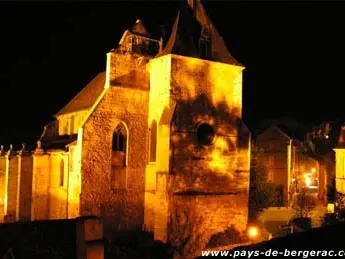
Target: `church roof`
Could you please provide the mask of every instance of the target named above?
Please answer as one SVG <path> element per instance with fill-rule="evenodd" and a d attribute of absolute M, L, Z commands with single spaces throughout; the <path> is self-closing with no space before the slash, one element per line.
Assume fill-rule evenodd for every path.
<path fill-rule="evenodd" d="M 57 116 L 82 110 L 91 108 L 91 107 L 95 102 L 101 93 L 104 88 L 105 80 L 105 72 L 101 72 L 78 93 L 71 101 L 58 112 L 55 116 Z"/>
<path fill-rule="evenodd" d="M 174 54 L 199 58 L 204 58 L 199 56 L 199 40 L 201 36 L 202 29 L 207 29 L 211 42 L 212 55 L 211 60 L 224 63 L 240 66 L 242 66 L 230 53 L 227 48 L 225 43 L 222 38 L 218 33 L 207 14 L 200 0 L 195 0 L 190 3 L 182 3 L 171 32 L 169 40 L 162 51 L 156 56 L 159 57 L 168 54 Z"/>

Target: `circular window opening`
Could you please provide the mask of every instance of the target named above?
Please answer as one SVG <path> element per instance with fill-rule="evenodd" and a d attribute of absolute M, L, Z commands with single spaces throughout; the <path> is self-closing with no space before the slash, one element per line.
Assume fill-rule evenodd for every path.
<path fill-rule="evenodd" d="M 203 145 L 211 145 L 213 142 L 215 135 L 213 127 L 211 125 L 204 123 L 203 123 L 199 125 L 197 129 L 197 138 L 199 143 Z"/>

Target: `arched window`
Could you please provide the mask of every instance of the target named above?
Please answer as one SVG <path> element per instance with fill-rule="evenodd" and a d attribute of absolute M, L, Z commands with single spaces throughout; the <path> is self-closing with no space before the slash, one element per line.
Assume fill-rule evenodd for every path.
<path fill-rule="evenodd" d="M 149 161 L 152 162 L 156 162 L 157 146 L 157 124 L 155 120 L 153 120 L 151 125 L 150 134 L 150 148 Z"/>
<path fill-rule="evenodd" d="M 61 187 L 64 186 L 64 161 L 65 160 L 61 159 L 60 164 L 60 180 L 59 184 Z"/>
<path fill-rule="evenodd" d="M 121 122 L 116 128 L 113 134 L 112 145 L 112 166 L 126 166 L 127 142 L 127 132 L 125 127 Z"/>

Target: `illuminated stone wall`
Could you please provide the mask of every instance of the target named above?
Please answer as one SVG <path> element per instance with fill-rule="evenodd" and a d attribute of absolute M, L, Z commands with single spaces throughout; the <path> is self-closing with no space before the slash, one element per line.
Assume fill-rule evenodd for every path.
<path fill-rule="evenodd" d="M 105 225 L 120 230 L 141 230 L 144 220 L 144 201 L 145 169 L 147 162 L 147 130 L 149 94 L 148 89 L 148 80 L 137 80 L 143 77 L 130 76 L 126 79 L 122 78 L 121 81 L 111 80 L 111 84 L 106 93 L 91 115 L 86 122 L 83 128 L 81 170 L 81 196 L 80 207 L 81 215 L 102 215 L 105 219 Z M 121 121 L 128 130 L 127 167 L 118 170 L 125 170 L 126 178 L 126 184 L 120 189 L 115 188 L 113 181 L 115 174 L 124 173 L 111 168 L 111 158 L 112 139 L 114 131 Z M 114 54 L 113 61 L 118 63 L 121 56 Z M 133 72 L 143 73 L 145 78 L 145 66 L 141 69 Z M 122 64 L 126 64 L 125 60 L 128 56 L 123 56 Z M 115 77 L 110 74 L 110 78 Z M 128 66 L 132 66 L 131 62 Z"/>
<path fill-rule="evenodd" d="M 1 154 L 0 155 L 0 224 L 1 222 L 2 224 L 5 211 L 5 202 L 7 197 L 6 186 L 6 159 L 5 155 Z"/>
<path fill-rule="evenodd" d="M 20 178 L 17 193 L 18 191 L 18 203 L 17 216 L 17 220 L 26 221 L 31 220 L 31 210 L 32 188 L 33 166 L 33 157 L 29 154 L 18 155 L 18 164 L 19 174 Z"/>
<path fill-rule="evenodd" d="M 177 56 L 172 56 L 171 79 L 172 94 L 171 99 L 177 101 L 172 123 L 170 145 L 171 152 L 170 163 L 170 175 L 168 183 L 168 190 L 170 203 L 168 224 L 169 234 L 168 238 L 174 246 L 179 247 L 183 242 L 183 237 L 179 237 L 179 210 L 183 210 L 189 220 L 190 230 L 186 229 L 186 235 L 190 235 L 190 240 L 184 247 L 183 257 L 187 258 L 198 254 L 204 247 L 213 234 L 220 232 L 233 225 L 240 232 L 245 230 L 247 226 L 249 175 L 250 157 L 250 133 L 241 121 L 242 107 L 242 67 Z M 211 145 L 201 145 L 197 138 L 197 126 L 203 123 L 211 125 L 215 133 L 215 137 Z M 202 237 L 197 236 L 203 231 Z M 199 229 L 196 233 L 193 229 Z"/>
<path fill-rule="evenodd" d="M 68 177 L 68 158 L 66 153 L 62 151 L 51 151 L 49 157 L 50 163 L 49 168 L 50 166 L 49 175 L 50 173 L 49 186 L 49 191 L 48 189 L 49 197 L 49 219 L 58 219 L 67 218 L 67 193 L 68 181 L 67 183 Z"/>
<path fill-rule="evenodd" d="M 5 168 L 5 172 L 7 171 L 7 178 L 5 173 L 5 185 L 3 191 L 6 199 L 7 198 L 5 207 L 4 216 L 6 222 L 11 222 L 21 220 L 30 220 L 31 216 L 31 210 L 32 176 L 33 169 L 32 164 L 32 157 L 28 154 L 23 154 L 12 150 L 5 156 L 3 156 L 3 160 Z"/>
<path fill-rule="evenodd" d="M 336 157 L 336 191 L 343 195 L 345 195 L 345 149 L 343 148 L 337 148 L 335 149 Z"/>
<path fill-rule="evenodd" d="M 145 209 L 145 229 L 154 233 L 154 238 L 165 242 L 169 242 L 179 250 L 183 258 L 188 258 L 197 255 L 205 246 L 213 234 L 221 232 L 233 225 L 240 231 L 244 231 L 247 225 L 248 202 L 250 143 L 250 134 L 241 120 L 242 106 L 242 68 L 234 66 L 174 55 L 167 55 L 150 61 L 150 82 L 149 127 L 154 119 L 158 123 L 157 152 L 157 161 L 148 163 L 146 170 Z M 203 146 L 198 143 L 196 135 L 197 127 L 201 123 L 209 123 L 214 129 L 216 136 L 211 146 Z"/>
<path fill-rule="evenodd" d="M 17 213 L 18 199 L 18 180 L 19 176 L 18 167 L 18 157 L 14 155 L 9 155 L 8 157 L 7 155 L 8 171 L 8 175 L 7 196 L 7 210 L 5 213 L 6 220 L 5 221 L 11 222 L 16 220 Z"/>
<path fill-rule="evenodd" d="M 68 167 L 68 173 L 66 183 L 66 191 L 68 191 L 68 202 L 67 206 L 68 214 L 68 218 L 74 218 L 79 216 L 79 209 L 80 209 L 79 205 L 80 201 L 81 185 L 81 162 L 82 140 L 82 129 L 80 129 L 78 135 L 78 140 L 76 145 L 70 148 L 69 156 L 68 160 L 66 164 Z"/>
<path fill-rule="evenodd" d="M 81 111 L 59 115 L 57 118 L 59 122 L 58 123 L 58 131 L 59 135 L 63 135 L 67 134 L 68 135 L 77 134 L 77 132 L 82 122 L 88 114 L 88 110 L 87 109 Z"/>
<path fill-rule="evenodd" d="M 69 153 L 64 150 L 50 150 L 47 152 L 42 149 L 37 149 L 32 153 L 26 150 L 9 150 L 4 152 L 0 157 L 0 169 L 2 183 L 0 187 L 1 195 L 1 221 L 11 222 L 16 221 L 23 221 L 43 219 L 59 219 L 75 217 L 79 216 L 80 171 L 80 165 L 78 168 L 78 161 L 80 161 L 80 146 L 76 155 L 79 159 L 75 160 L 76 166 L 73 172 L 69 169 Z"/>
<path fill-rule="evenodd" d="M 32 191 L 32 210 L 31 212 L 32 220 L 36 220 L 49 219 L 49 198 L 50 176 L 50 158 L 48 154 L 44 153 L 38 153 L 36 152 L 33 156 L 33 168 Z"/>
<path fill-rule="evenodd" d="M 167 216 L 168 212 L 167 191 L 167 179 L 169 170 L 170 148 L 170 125 L 171 119 L 175 106 L 170 97 L 171 67 L 171 54 L 151 60 L 149 64 L 150 74 L 150 91 L 149 110 L 148 123 L 149 128 L 154 120 L 157 124 L 157 142 L 156 161 L 147 163 L 146 172 L 145 197 L 145 223 L 144 221 L 145 230 L 154 233 L 156 240 L 167 241 Z M 153 144 L 148 141 L 149 146 Z"/>

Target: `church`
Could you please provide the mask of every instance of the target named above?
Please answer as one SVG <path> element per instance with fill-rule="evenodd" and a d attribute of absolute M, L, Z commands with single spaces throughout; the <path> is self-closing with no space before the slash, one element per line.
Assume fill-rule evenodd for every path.
<path fill-rule="evenodd" d="M 242 74 L 244 67 L 229 52 L 223 40 L 210 20 L 201 2 L 191 0 L 181 5 L 167 40 L 152 37 L 142 21 L 137 20 L 133 26 L 124 32 L 117 47 L 106 54 L 106 68 L 82 89 L 68 104 L 55 114 L 53 122 L 45 126 L 35 150 L 26 150 L 25 146 L 20 150 L 0 148 L 0 201 L 1 215 L 4 222 L 72 218 L 90 215 L 102 216 L 104 220 L 105 234 L 110 236 L 112 232 L 145 231 L 152 233 L 155 239 L 170 244 L 181 250 L 185 258 L 194 253 L 195 247 L 204 248 L 212 236 L 232 226 L 241 232 L 247 229 L 251 133 L 242 121 Z"/>

